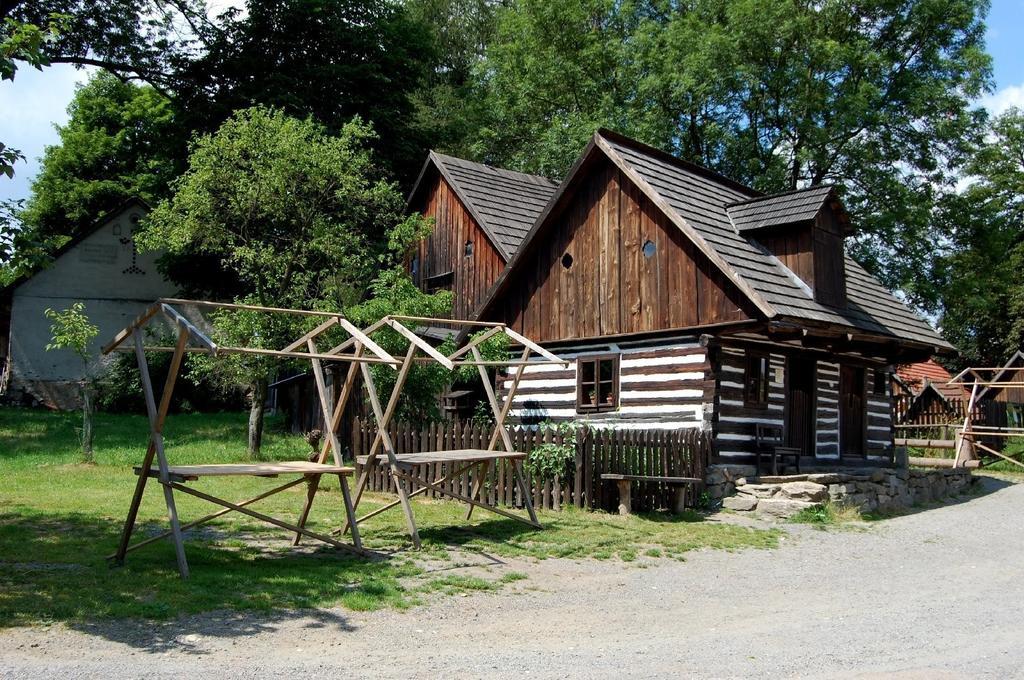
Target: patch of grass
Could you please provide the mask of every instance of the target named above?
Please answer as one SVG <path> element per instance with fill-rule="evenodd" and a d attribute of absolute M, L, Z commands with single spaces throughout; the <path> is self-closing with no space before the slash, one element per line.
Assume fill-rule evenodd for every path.
<path fill-rule="evenodd" d="M 808 524 L 822 529 L 864 520 L 860 512 L 854 507 L 827 502 L 822 504 L 812 506 L 804 509 L 789 518 L 789 523 Z"/>
<path fill-rule="evenodd" d="M 125 566 L 111 571 L 103 558 L 115 550 L 136 478 L 131 470 L 143 457 L 148 426 L 144 416 L 97 415 L 94 465 L 78 465 L 77 415 L 0 408 L 0 627 L 59 621 L 133 617 L 158 619 L 215 610 L 264 610 L 337 606 L 360 611 L 414 606 L 430 593 L 456 593 L 495 589 L 516 575 L 492 581 L 470 577 L 431 579 L 422 565 L 436 559 L 451 565 L 453 551 L 517 558 L 633 559 L 643 550 L 679 560 L 689 550 L 708 548 L 731 549 L 775 547 L 780 533 L 707 522 L 697 513 L 619 516 L 571 509 L 540 513 L 543 531 L 480 511 L 466 524 L 464 504 L 417 498 L 415 509 L 424 549 L 420 553 L 398 552 L 411 548 L 401 513 L 394 509 L 370 520 L 361 531 L 367 547 L 393 556 L 376 560 L 356 559 L 310 540 L 292 550 L 289 534 L 234 512 L 186 533 L 186 550 L 193 577 L 186 582 L 178 578 L 172 545 L 160 541 L 129 554 Z M 245 462 L 246 413 L 173 415 L 167 425 L 168 456 L 173 463 Z M 246 499 L 281 483 L 283 479 L 213 477 L 194 482 L 194 487 L 228 499 Z M 344 510 L 337 483 L 322 485 L 308 523 L 311 530 L 326 532 L 341 525 Z M 134 540 L 164 531 L 167 511 L 157 484 L 150 482 L 140 509 Z M 310 448 L 302 439 L 271 427 L 265 435 L 265 459 L 303 459 Z M 300 485 L 253 505 L 254 509 L 285 518 L 294 518 L 303 504 L 306 489 Z M 179 515 L 186 521 L 211 512 L 211 505 L 191 496 L 176 494 Z M 367 494 L 359 511 L 368 512 L 391 500 L 391 496 Z"/>
<path fill-rule="evenodd" d="M 477 577 L 458 575 L 449 575 L 439 578 L 430 579 L 420 586 L 419 590 L 423 592 L 441 592 L 448 595 L 454 595 L 474 591 L 493 591 L 499 587 L 496 582 Z"/>
<path fill-rule="evenodd" d="M 522 580 L 528 579 L 528 575 L 522 572 L 513 571 L 505 573 L 501 578 L 500 581 L 504 583 L 510 583 Z"/>

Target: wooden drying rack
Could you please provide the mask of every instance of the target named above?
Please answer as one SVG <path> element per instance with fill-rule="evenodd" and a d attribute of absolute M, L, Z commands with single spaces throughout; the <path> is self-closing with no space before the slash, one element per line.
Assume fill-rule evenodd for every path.
<path fill-rule="evenodd" d="M 114 337 L 102 350 L 105 355 L 115 351 L 134 352 L 138 363 L 150 426 L 149 443 L 142 464 L 136 468 L 138 479 L 117 550 L 108 560 L 122 565 L 127 553 L 169 536 L 173 539 L 180 574 L 184 579 L 190 575 L 181 532 L 231 512 L 238 512 L 293 532 L 296 546 L 303 535 L 363 556 L 359 523 L 400 503 L 415 547 L 421 546 L 409 498 L 430 489 L 469 503 L 468 519 L 475 506 L 539 527 L 520 464 L 525 455 L 514 451 L 504 424 L 524 368 L 536 352 L 545 362 L 567 363 L 503 324 L 405 316 L 388 316 L 362 330 L 338 313 L 162 297 Z M 161 435 L 184 354 L 199 351 L 214 356 L 247 355 L 310 360 L 327 436 L 315 461 L 238 464 L 173 466 L 168 463 Z M 458 366 L 476 366 L 495 416 L 495 430 L 487 449 L 398 455 L 387 431 L 412 365 L 425 362 L 439 364 L 450 370 Z M 176 308 L 181 306 L 325 318 L 323 322 L 280 350 L 219 345 Z M 469 497 L 441 488 L 441 482 L 427 482 L 411 473 L 417 465 L 432 461 L 465 464 L 447 477 L 452 478 L 477 465 L 482 480 L 490 464 L 501 457 L 511 461 L 530 520 L 479 500 L 479 480 Z M 363 377 L 378 429 L 370 454 L 360 461 L 364 466 L 353 501 L 347 480 L 356 470 L 344 465 L 337 430 L 359 373 Z M 338 476 L 347 520 L 335 535 L 351 530 L 352 545 L 305 528 L 321 477 L 326 474 Z M 274 477 L 290 473 L 299 477 L 242 502 L 231 502 L 186 486 L 187 482 L 210 476 L 243 476 Z M 163 488 L 171 529 L 129 546 L 139 507 L 149 478 L 156 478 Z M 355 512 L 382 447 L 400 499 L 357 520 Z M 445 356 L 402 322 L 487 328 L 450 356 Z M 308 494 L 296 524 L 252 510 L 249 505 L 306 481 Z M 517 361 L 487 361 L 480 355 L 479 344 L 501 333 L 525 348 Z M 221 506 L 221 510 L 184 524 L 178 518 L 173 492 L 182 492 Z M 145 355 L 146 351 L 165 351 L 173 353 L 159 405 L 156 401 Z M 159 315 L 179 330 L 174 347 L 145 346 L 142 331 Z M 500 406 L 486 371 L 487 366 L 520 366 L 504 404 Z M 382 328 L 391 328 L 410 342 L 404 359 L 396 359 L 369 337 Z M 383 410 L 369 365 L 384 364 L 399 372 L 387 405 Z M 350 364 L 338 402 L 332 405 L 323 368 L 325 360 Z M 349 339 L 324 352 L 317 348 L 317 338 L 337 326 L 349 334 Z M 410 493 L 411 484 L 423 487 Z M 124 346 L 131 337 L 133 348 Z M 334 465 L 326 462 L 330 453 Z M 496 449 L 499 439 L 504 450 Z"/>
<path fill-rule="evenodd" d="M 1009 371 L 1015 375 L 1024 370 L 1024 366 L 1016 368 L 1006 366 L 1002 367 L 968 367 L 949 380 L 947 386 L 971 387 L 971 395 L 969 399 L 963 424 L 958 428 L 955 444 L 956 454 L 953 467 L 968 466 L 969 462 L 978 461 L 977 450 L 1024 468 L 1024 462 L 1006 455 L 979 440 L 978 437 L 996 437 L 1009 438 L 1024 437 L 1024 427 L 1002 427 L 973 424 L 974 409 L 983 390 L 989 388 L 1024 387 L 1024 382 L 1017 380 L 999 380 L 1002 374 Z M 992 376 L 989 380 L 984 376 Z"/>

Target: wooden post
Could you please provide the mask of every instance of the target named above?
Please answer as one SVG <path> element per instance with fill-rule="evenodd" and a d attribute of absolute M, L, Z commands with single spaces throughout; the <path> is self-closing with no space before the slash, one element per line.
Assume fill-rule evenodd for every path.
<path fill-rule="evenodd" d="M 505 396 L 505 401 L 499 413 L 495 410 L 496 421 L 495 428 L 488 446 L 488 450 L 492 450 L 496 443 L 499 436 L 502 436 L 502 440 L 507 440 L 507 433 L 504 432 L 504 422 L 511 407 L 513 399 L 517 390 L 526 367 L 525 365 L 519 365 L 517 369 L 516 375 L 509 390 Z M 530 354 L 530 350 L 527 346 L 523 351 L 521 355 L 520 361 L 524 363 L 529 359 Z"/>
<path fill-rule="evenodd" d="M 619 480 L 617 483 L 619 493 L 618 512 L 620 516 L 626 516 L 630 514 L 631 510 L 631 492 L 632 482 L 629 480 Z"/>
<path fill-rule="evenodd" d="M 160 403 L 159 412 L 163 414 L 159 419 L 157 430 L 162 431 L 171 397 L 189 336 L 188 332 L 182 328 L 179 332 L 177 343 L 171 360 Z M 139 476 L 123 529 L 118 548 L 113 558 L 114 564 L 119 565 L 123 564 L 135 523 L 147 481 L 148 475 L 144 474 Z M 147 446 L 147 450 L 142 463 L 143 470 L 148 470 L 151 466 L 156 450 L 155 441 L 151 436 Z"/>
<path fill-rule="evenodd" d="M 189 570 L 184 550 L 183 541 L 171 484 L 162 438 L 162 429 L 174 383 L 172 376 L 176 376 L 177 371 L 180 366 L 180 357 L 177 365 L 169 376 L 161 401 L 161 407 L 159 412 L 156 405 L 151 381 L 145 356 L 142 334 L 137 328 L 133 334 L 135 348 L 151 431 L 151 440 L 159 466 L 159 480 L 163 488 L 180 575 L 184 579 L 189 578 Z M 178 348 L 183 352 L 184 344 L 182 333 L 186 339 L 189 334 L 182 327 L 179 331 Z M 141 471 L 143 475 L 148 474 L 149 467 Z"/>
<path fill-rule="evenodd" d="M 410 343 L 386 410 L 382 412 L 378 394 L 368 366 L 364 363 L 361 367 L 372 409 L 378 425 L 378 434 L 359 479 L 354 506 L 358 506 L 366 481 L 368 472 L 375 467 L 379 441 L 388 458 L 392 477 L 399 496 L 409 532 L 416 549 L 420 548 L 421 544 L 407 492 L 407 483 L 399 468 L 392 439 L 388 430 L 399 400 L 400 394 L 412 365 L 417 346 Z M 355 523 L 349 520 L 348 525 L 355 529 Z"/>
<path fill-rule="evenodd" d="M 338 467 L 342 467 L 342 457 L 340 444 L 334 424 L 334 418 L 331 405 L 331 398 L 328 392 L 321 359 L 312 358 L 311 362 L 322 414 L 327 432 L 335 463 Z M 351 525 L 353 543 L 356 548 L 361 548 L 361 541 L 358 528 L 355 523 L 355 513 L 352 504 L 347 481 L 344 474 L 338 474 L 347 521 Z M 314 340 L 311 338 L 307 340 L 308 351 L 312 354 L 317 354 L 317 348 Z M 308 496 L 303 522 L 298 526 L 302 527 L 308 515 L 308 510 L 313 501 L 313 495 Z M 297 543 L 302 533 L 298 532 L 293 540 Z"/>
<path fill-rule="evenodd" d="M 960 467 L 966 465 L 966 461 L 976 460 L 977 457 L 972 437 L 974 436 L 965 434 L 970 431 L 973 418 L 973 412 L 976 402 L 978 394 L 978 380 L 976 378 L 973 384 L 971 395 L 968 404 L 962 429 L 957 433 L 956 440 L 956 454 L 953 467 Z"/>

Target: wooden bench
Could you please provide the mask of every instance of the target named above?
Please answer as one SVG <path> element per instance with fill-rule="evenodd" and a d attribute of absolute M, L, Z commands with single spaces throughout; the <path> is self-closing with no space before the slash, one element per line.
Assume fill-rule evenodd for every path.
<path fill-rule="evenodd" d="M 756 423 L 756 467 L 759 475 L 762 470 L 761 462 L 763 456 L 769 456 L 771 461 L 771 475 L 779 475 L 778 459 L 793 458 L 797 473 L 800 473 L 800 458 L 803 452 L 798 448 L 784 445 L 783 430 L 781 426 Z"/>
<path fill-rule="evenodd" d="M 685 486 L 703 482 L 700 478 L 638 475 L 607 473 L 600 476 L 602 480 L 616 481 L 619 493 L 619 500 L 618 511 L 620 515 L 629 515 L 631 510 L 631 489 L 633 482 L 655 482 L 677 487 L 675 491 L 673 503 L 673 511 L 678 512 L 684 511 L 685 497 Z"/>

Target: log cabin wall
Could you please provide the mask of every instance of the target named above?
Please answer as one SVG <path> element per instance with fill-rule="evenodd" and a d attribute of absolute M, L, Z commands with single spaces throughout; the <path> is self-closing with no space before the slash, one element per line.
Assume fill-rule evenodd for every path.
<path fill-rule="evenodd" d="M 866 438 L 869 449 L 869 458 L 874 457 L 877 450 L 890 449 L 894 446 L 893 412 L 894 406 L 891 382 L 888 371 L 880 368 L 870 368 L 866 370 L 867 416 L 867 429 Z M 876 371 L 881 373 L 876 382 Z"/>
<path fill-rule="evenodd" d="M 542 422 L 575 420 L 596 427 L 609 427 L 617 429 L 673 429 L 703 427 L 706 415 L 710 413 L 714 387 L 707 384 L 709 364 L 707 350 L 698 343 L 696 337 L 659 340 L 652 343 L 586 345 L 554 350 L 560 357 L 570 361 L 569 369 L 547 364 L 525 367 L 509 416 L 515 422 L 529 425 Z M 581 412 L 577 410 L 578 366 L 591 357 L 618 357 L 617 381 L 618 407 L 603 412 Z M 508 389 L 517 369 L 513 368 L 502 383 L 504 390 Z"/>
<path fill-rule="evenodd" d="M 747 353 L 746 349 L 725 347 L 720 350 L 717 368 L 717 396 L 712 426 L 715 437 L 717 455 L 725 462 L 749 456 L 756 452 L 756 423 L 784 427 L 785 393 L 785 355 L 769 353 L 770 375 L 768 401 L 765 407 L 749 407 L 745 404 L 744 393 Z"/>
<path fill-rule="evenodd" d="M 748 349 L 725 347 L 720 349 L 712 365 L 717 384 L 711 428 L 715 435 L 717 455 L 725 461 L 747 457 L 756 451 L 756 424 L 761 423 L 786 428 L 787 394 L 787 354 L 769 352 L 770 377 L 768 402 L 764 407 L 748 406 L 744 398 L 744 384 Z M 814 439 L 815 457 L 823 459 L 840 459 L 839 363 L 816 360 L 815 364 Z M 865 438 L 867 451 L 859 458 L 884 459 L 883 450 L 890 450 L 893 445 L 892 412 L 892 392 L 887 375 L 880 386 L 885 392 L 875 394 L 875 371 L 885 369 L 864 367 Z"/>
<path fill-rule="evenodd" d="M 429 292 L 444 289 L 453 291 L 453 318 L 471 318 L 472 314 L 505 266 L 505 262 L 494 245 L 444 179 L 439 174 L 426 194 L 421 212 L 426 216 L 435 218 L 435 225 L 431 235 L 420 243 L 415 256 L 413 278 L 418 287 Z M 472 252 L 467 255 L 467 243 Z"/>
<path fill-rule="evenodd" d="M 816 383 L 817 389 L 816 438 L 817 456 L 823 458 L 832 458 L 836 459 L 840 458 L 839 432 L 840 428 L 839 419 L 839 380 L 840 364 L 832 362 L 818 361 L 816 367 L 817 378 Z"/>
<path fill-rule="evenodd" d="M 610 162 L 602 158 L 575 189 L 572 199 L 532 247 L 527 266 L 523 267 L 504 296 L 504 321 L 529 337 L 544 342 L 599 338 L 605 336 L 662 331 L 752 318 L 753 312 L 745 297 L 721 273 L 637 187 Z"/>

